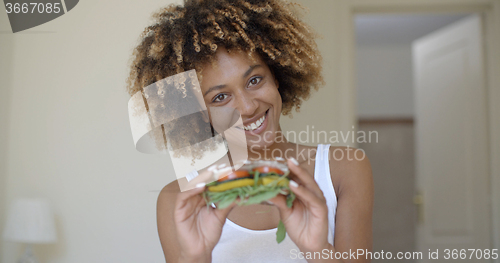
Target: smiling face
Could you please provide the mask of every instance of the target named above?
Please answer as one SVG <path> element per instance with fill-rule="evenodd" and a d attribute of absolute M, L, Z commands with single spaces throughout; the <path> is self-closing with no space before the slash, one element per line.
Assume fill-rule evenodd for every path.
<path fill-rule="evenodd" d="M 207 107 L 229 107 L 237 109 L 241 115 L 245 131 L 248 146 L 253 149 L 268 147 L 274 143 L 277 131 L 281 131 L 279 123 L 279 119 L 281 114 L 282 104 L 281 96 L 278 91 L 278 83 L 266 63 L 256 53 L 250 58 L 246 53 L 234 51 L 230 53 L 225 49 L 220 48 L 216 53 L 216 65 L 213 66 L 209 64 L 203 66 L 203 77 L 200 84 L 204 100 Z"/>

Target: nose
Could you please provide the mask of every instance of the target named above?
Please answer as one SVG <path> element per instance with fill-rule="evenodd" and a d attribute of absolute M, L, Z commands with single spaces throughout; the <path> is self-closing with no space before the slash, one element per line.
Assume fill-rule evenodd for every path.
<path fill-rule="evenodd" d="M 253 95 L 246 91 L 241 91 L 237 94 L 236 99 L 236 108 L 240 113 L 243 116 L 251 116 L 255 114 L 257 109 L 259 105 L 257 99 L 252 96 Z"/>

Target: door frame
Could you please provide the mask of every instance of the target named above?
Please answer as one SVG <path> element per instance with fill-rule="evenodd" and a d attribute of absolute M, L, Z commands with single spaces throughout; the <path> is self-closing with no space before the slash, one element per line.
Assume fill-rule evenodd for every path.
<path fill-rule="evenodd" d="M 486 82 L 486 87 L 488 106 L 488 120 L 490 167 L 490 182 L 492 235 L 491 240 L 492 248 L 500 248 L 500 137 L 494 135 L 500 135 L 500 1 L 489 0 L 363 0 L 339 0 L 339 12 L 341 24 L 340 50 L 342 50 L 339 63 L 343 66 L 339 75 L 342 78 L 338 87 L 341 96 L 351 103 L 350 107 L 352 112 L 355 112 L 356 105 L 355 38 L 354 17 L 358 14 L 391 13 L 442 13 L 453 13 L 474 12 L 481 13 L 483 18 Z M 355 124 L 357 120 L 356 114 L 350 114 L 350 123 Z M 500 258 L 493 262 L 500 263 Z"/>

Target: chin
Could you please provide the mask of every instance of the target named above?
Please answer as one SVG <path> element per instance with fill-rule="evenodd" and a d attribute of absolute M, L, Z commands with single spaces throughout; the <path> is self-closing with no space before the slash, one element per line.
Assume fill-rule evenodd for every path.
<path fill-rule="evenodd" d="M 257 138 L 247 138 L 247 145 L 250 151 L 251 150 L 256 151 L 260 151 L 264 150 L 268 148 L 274 144 L 276 139 L 275 132 L 267 131 L 266 133 L 262 135 Z"/>
<path fill-rule="evenodd" d="M 256 143 L 255 141 L 250 140 L 248 141 L 247 142 L 248 148 L 256 150 L 262 150 L 271 146 L 274 143 L 264 142 L 266 141 L 261 141 Z"/>

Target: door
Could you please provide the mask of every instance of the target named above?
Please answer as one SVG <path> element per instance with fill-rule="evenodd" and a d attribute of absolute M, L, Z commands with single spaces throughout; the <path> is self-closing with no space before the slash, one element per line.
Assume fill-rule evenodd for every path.
<path fill-rule="evenodd" d="M 417 251 L 423 251 L 423 259 L 419 262 L 448 262 L 456 256 L 461 257 L 460 252 L 465 252 L 466 262 L 490 262 L 483 259 L 477 260 L 478 256 L 485 257 L 485 249 L 490 249 L 490 223 L 489 164 L 487 124 L 487 112 L 481 15 L 472 15 L 413 42 L 416 119 L 415 127 L 416 135 L 416 161 L 417 191 L 420 195 L 415 200 L 419 210 L 419 222 L 417 228 Z M 440 257 L 438 261 L 429 259 L 429 249 Z M 467 249 L 484 249 L 479 252 Z"/>

